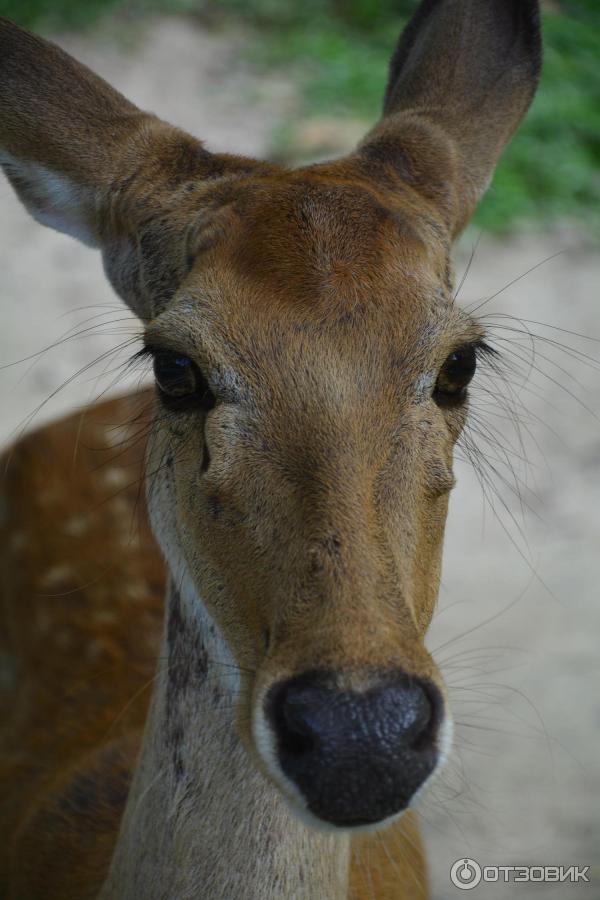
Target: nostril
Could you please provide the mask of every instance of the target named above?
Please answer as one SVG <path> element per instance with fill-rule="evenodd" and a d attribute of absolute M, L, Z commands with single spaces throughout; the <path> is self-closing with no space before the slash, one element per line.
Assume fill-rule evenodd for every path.
<path fill-rule="evenodd" d="M 441 721 L 443 712 L 443 702 L 439 691 L 432 682 L 421 680 L 411 682 L 410 689 L 414 694 L 415 712 L 414 728 L 408 743 L 415 752 L 425 751 L 434 745 Z"/>
<path fill-rule="evenodd" d="M 315 749 L 317 741 L 317 736 L 314 724 L 310 723 L 310 699 L 305 696 L 305 691 L 296 691 L 289 688 L 283 690 L 274 699 L 272 709 L 274 722 L 279 738 L 280 752 L 294 756 L 300 756 L 309 753 Z"/>

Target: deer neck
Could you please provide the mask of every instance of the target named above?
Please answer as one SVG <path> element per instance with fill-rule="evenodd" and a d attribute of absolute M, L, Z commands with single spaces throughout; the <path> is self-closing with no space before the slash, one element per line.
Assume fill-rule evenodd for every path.
<path fill-rule="evenodd" d="M 167 618 L 156 681 L 140 755 L 109 874 L 100 896 L 101 900 L 165 900 L 201 900 L 263 900 L 266 896 L 283 900 L 339 900 L 348 896 L 349 838 L 310 830 L 289 811 L 278 793 L 258 771 L 238 737 L 234 726 L 235 701 L 239 686 L 238 672 L 231 655 L 202 608 L 188 583 L 178 590 L 171 585 L 167 598 Z"/>

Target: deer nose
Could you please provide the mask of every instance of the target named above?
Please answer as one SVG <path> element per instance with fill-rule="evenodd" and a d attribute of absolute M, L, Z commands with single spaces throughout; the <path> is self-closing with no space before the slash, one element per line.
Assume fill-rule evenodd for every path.
<path fill-rule="evenodd" d="M 403 810 L 434 769 L 439 757 L 436 739 L 443 713 L 443 701 L 439 690 L 429 681 L 397 671 L 386 675 L 384 684 L 364 691 L 335 689 L 332 677 L 322 673 L 307 673 L 275 685 L 268 694 L 266 702 L 267 716 L 276 735 L 277 757 L 282 770 L 300 791 L 309 810 L 320 819 L 339 827 L 351 827 L 377 823 Z"/>

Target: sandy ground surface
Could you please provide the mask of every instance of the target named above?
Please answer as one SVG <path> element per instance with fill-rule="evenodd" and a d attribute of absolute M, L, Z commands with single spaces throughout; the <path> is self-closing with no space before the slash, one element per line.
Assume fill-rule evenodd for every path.
<path fill-rule="evenodd" d="M 457 462 L 459 484 L 452 498 L 440 606 L 428 640 L 449 680 L 457 723 L 456 747 L 446 773 L 422 804 L 435 898 L 462 896 L 449 882 L 450 865 L 465 855 L 484 865 L 559 864 L 600 865 L 600 669 L 598 647 L 600 631 L 600 370 L 548 343 L 539 342 L 527 384 L 515 374 L 513 400 L 520 403 L 531 465 L 518 476 L 526 481 L 522 504 L 500 483 L 499 523 L 485 500 L 477 478 L 469 464 Z M 0 371 L 0 440 L 7 441 L 53 391 L 91 361 L 136 333 L 137 324 L 121 307 L 104 280 L 97 254 L 30 221 L 5 183 L 0 183 L 0 290 L 2 298 L 1 361 L 7 363 L 34 355 L 72 330 L 78 334 L 30 362 Z M 239 63 L 239 39 L 205 33 L 182 21 L 165 20 L 148 27 L 133 40 L 107 28 L 93 40 L 69 37 L 61 42 L 134 100 L 207 139 L 209 147 L 258 155 L 266 153 L 274 126 L 297 102 L 286 79 L 262 78 Z M 600 338 L 600 258 L 571 231 L 558 234 L 521 236 L 500 242 L 482 238 L 461 294 L 463 304 L 478 303 L 554 253 L 560 253 L 493 299 L 482 310 L 498 338 L 515 338 L 508 350 L 530 359 L 528 341 L 498 326 L 524 327 L 493 315 L 507 314 Z M 117 370 L 126 353 L 105 358 L 48 401 L 32 421 L 37 424 L 109 390 L 121 389 L 132 379 Z M 600 868 L 596 868 L 596 885 L 479 886 L 469 896 L 564 899 L 600 896 Z M 529 328 L 600 360 L 600 344 L 533 324 Z M 488 419 L 517 456 L 522 453 L 506 417 Z M 472 240 L 468 237 L 457 251 L 457 270 L 464 271 Z M 481 413 L 488 409 L 481 391 L 474 402 Z M 506 501 L 515 521 L 502 508 Z"/>

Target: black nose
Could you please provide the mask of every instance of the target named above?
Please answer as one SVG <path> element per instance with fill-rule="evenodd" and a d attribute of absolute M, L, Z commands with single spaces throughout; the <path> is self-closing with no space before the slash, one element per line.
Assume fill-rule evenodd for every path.
<path fill-rule="evenodd" d="M 266 698 L 266 712 L 276 736 L 278 757 L 282 770 L 300 790 L 311 812 L 321 819 L 342 828 L 378 822 L 404 809 L 435 767 L 438 757 L 436 738 L 443 711 L 443 702 L 439 691 L 431 682 L 395 671 L 382 676 L 377 686 L 364 691 L 337 689 L 333 675 L 321 672 L 307 673 L 274 686 Z"/>

